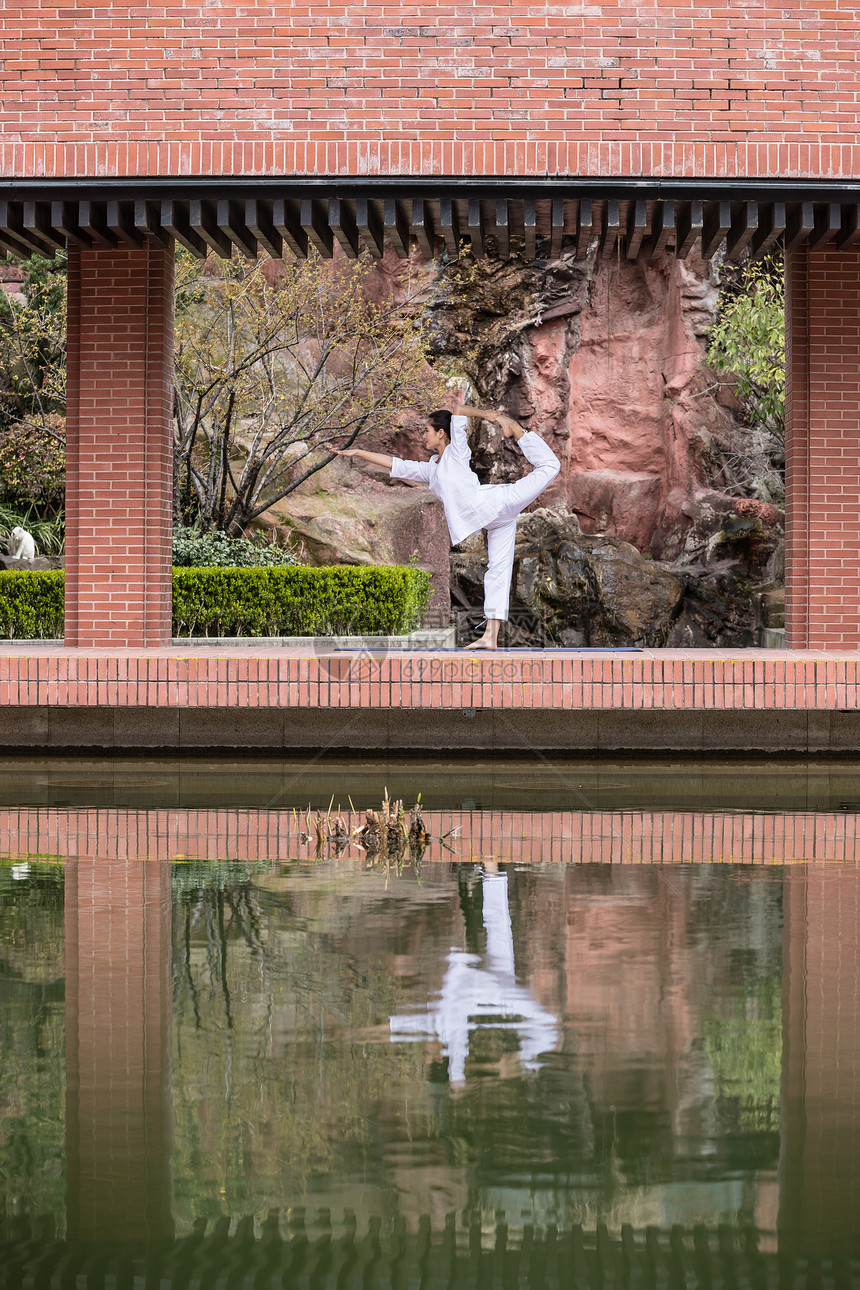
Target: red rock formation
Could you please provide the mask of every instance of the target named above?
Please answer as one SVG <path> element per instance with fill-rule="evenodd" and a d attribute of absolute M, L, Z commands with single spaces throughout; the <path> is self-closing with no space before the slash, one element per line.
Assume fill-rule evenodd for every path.
<path fill-rule="evenodd" d="M 749 585 L 764 585 L 780 578 L 781 511 L 771 503 L 780 485 L 768 437 L 745 426 L 732 388 L 705 366 L 707 335 L 716 313 L 717 288 L 709 265 L 667 257 L 652 263 L 643 254 L 635 264 L 612 253 L 577 260 L 571 247 L 557 260 L 527 264 L 517 259 L 426 266 L 436 351 L 441 358 L 467 371 L 479 399 L 504 409 L 548 439 L 562 461 L 562 472 L 536 504 L 575 514 L 584 535 L 607 534 L 651 557 L 685 567 L 685 587 L 716 563 L 724 600 L 735 567 Z M 375 535 L 367 525 L 345 522 L 335 556 L 318 549 L 318 559 L 391 559 L 387 514 L 399 514 L 409 493 L 423 537 L 410 533 L 421 548 L 421 561 L 441 571 L 447 559 L 446 535 L 437 504 L 428 493 L 360 468 L 351 480 L 379 520 Z M 485 482 L 505 482 L 528 470 L 519 451 L 491 425 L 472 428 L 473 464 Z M 753 607 L 729 613 L 731 627 L 721 623 L 708 591 L 708 623 L 693 615 L 701 640 L 753 644 L 758 628 Z M 367 445 L 402 456 L 422 457 L 423 410 L 405 410 L 399 425 Z M 385 260 L 375 276 L 381 299 L 397 291 L 403 262 Z M 362 551 L 349 555 L 359 536 Z"/>
<path fill-rule="evenodd" d="M 734 485 L 720 458 L 752 448 L 731 392 L 705 366 L 706 336 L 716 310 L 717 292 L 705 264 L 665 258 L 653 264 L 643 257 L 633 265 L 612 255 L 588 261 L 573 260 L 570 254 L 537 268 L 510 264 L 481 266 L 464 281 L 460 270 L 449 270 L 451 300 L 438 305 L 440 349 L 449 354 L 476 349 L 474 378 L 482 397 L 490 398 L 551 440 L 564 465 L 553 489 L 540 500 L 544 506 L 565 502 L 579 516 L 584 532 L 605 531 L 647 550 L 673 489 L 688 495 L 704 485 Z M 493 479 L 511 478 L 519 465 L 508 454 L 494 461 L 482 445 L 495 446 L 485 431 L 475 453 Z"/>

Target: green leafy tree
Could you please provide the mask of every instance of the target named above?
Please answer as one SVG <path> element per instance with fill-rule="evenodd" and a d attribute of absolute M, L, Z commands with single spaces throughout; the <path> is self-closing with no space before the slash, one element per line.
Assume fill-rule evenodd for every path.
<path fill-rule="evenodd" d="M 219 530 L 210 530 L 203 532 L 193 527 L 175 526 L 173 531 L 172 550 L 174 567 L 199 568 L 230 567 L 282 567 L 300 563 L 294 553 L 267 540 L 262 533 L 256 532 L 249 537 L 230 536 Z"/>
<path fill-rule="evenodd" d="M 374 264 L 368 256 L 327 261 L 316 255 L 297 263 L 233 260 L 201 263 L 180 250 L 177 259 L 175 350 L 175 518 L 228 532 L 239 531 L 329 463 L 331 446 L 348 447 L 363 433 L 387 424 L 392 414 L 406 406 L 439 404 L 445 392 L 445 378 L 429 366 L 430 339 L 421 286 L 410 282 L 408 268 L 399 289 L 381 300 L 369 280 Z"/>
<path fill-rule="evenodd" d="M 67 260 L 63 252 L 50 259 L 36 255 L 25 261 L 10 262 L 25 273 L 19 292 L 9 295 L 0 291 L 0 434 L 14 429 L 24 429 L 58 445 L 64 445 L 63 421 L 66 395 L 66 324 Z"/>
<path fill-rule="evenodd" d="M 10 295 L 0 291 L 0 541 L 6 538 L 13 527 L 23 525 L 35 538 L 40 552 L 57 553 L 62 549 L 65 472 L 65 408 L 66 256 L 50 258 L 35 256 L 28 261 L 6 261 L 21 279 L 19 289 Z"/>
<path fill-rule="evenodd" d="M 764 425 L 782 434 L 784 430 L 785 384 L 785 295 L 782 258 L 764 257 L 760 261 L 748 262 L 724 276 L 718 318 L 711 332 L 707 358 L 711 368 L 732 373 L 737 382 L 736 388 L 752 424 Z"/>

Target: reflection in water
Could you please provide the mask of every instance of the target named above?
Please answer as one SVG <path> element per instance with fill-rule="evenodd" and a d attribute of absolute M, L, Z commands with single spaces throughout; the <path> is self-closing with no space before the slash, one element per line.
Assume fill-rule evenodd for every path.
<path fill-rule="evenodd" d="M 65 868 L 66 1100 L 66 1230 L 70 1240 L 97 1241 L 109 1233 L 112 1240 L 155 1240 L 172 1236 L 174 1230 L 171 1199 L 171 962 L 171 877 L 168 867 L 152 861 L 67 862 Z"/>
<path fill-rule="evenodd" d="M 475 751 L 464 757 L 452 750 L 436 761 L 423 757 L 335 757 L 308 758 L 245 755 L 239 760 L 186 756 L 179 759 L 84 755 L 76 757 L 16 757 L 6 763 L 0 783 L 0 808 L 22 806 L 171 810 L 232 809 L 326 810 L 332 800 L 346 806 L 347 792 L 358 805 L 380 801 L 388 787 L 410 804 L 420 792 L 426 809 L 473 809 L 525 813 L 584 809 L 601 812 L 627 810 L 683 812 L 738 811 L 810 812 L 859 811 L 858 757 L 763 760 L 696 758 L 691 752 L 641 759 L 602 755 L 597 759 L 557 756 L 524 759 L 482 757 Z"/>
<path fill-rule="evenodd" d="M 323 861 L 173 866 L 136 859 L 0 866 L 0 1275 L 51 1249 L 37 1232 L 58 1231 L 69 1285 L 96 1247 L 110 1248 L 119 1280 L 147 1265 L 169 1284 L 307 1279 L 313 1285 L 353 1278 L 422 1284 L 558 1283 L 680 1285 L 772 1277 L 771 1252 L 801 1257 L 860 1256 L 856 1227 L 860 1101 L 855 1077 L 860 1016 L 860 872 L 855 866 L 509 866 L 498 874 L 473 863 L 432 864 L 388 877 L 342 857 Z M 105 1266 L 90 1263 L 81 1286 L 100 1285 Z"/>
<path fill-rule="evenodd" d="M 454 1087 L 465 1083 L 470 1034 L 481 1028 L 513 1031 L 517 1038 L 519 1062 L 525 1070 L 540 1070 L 539 1056 L 557 1047 L 559 1036 L 557 1017 L 543 1008 L 516 978 L 513 938 L 508 901 L 508 874 L 481 874 L 483 924 L 486 935 L 486 951 L 484 956 L 453 947 L 447 956 L 447 967 L 440 992 L 423 1013 L 390 1017 L 392 1042 L 437 1038 L 448 1061 L 448 1079 Z"/>
<path fill-rule="evenodd" d="M 41 865 L 18 865 L 5 869 L 0 861 L 0 1213 L 53 1214 L 64 1229 L 64 1116 L 65 1082 L 64 928 L 63 923 L 64 875 L 61 867 Z"/>

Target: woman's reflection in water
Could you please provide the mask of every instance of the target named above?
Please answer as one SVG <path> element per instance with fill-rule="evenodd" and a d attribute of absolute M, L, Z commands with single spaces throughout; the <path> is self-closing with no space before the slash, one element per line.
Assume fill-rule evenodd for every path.
<path fill-rule="evenodd" d="M 448 1080 L 454 1088 L 465 1084 L 471 1032 L 484 1028 L 512 1030 L 517 1034 L 520 1065 L 527 1071 L 540 1069 L 540 1055 L 555 1049 L 559 1041 L 558 1019 L 536 1001 L 527 987 L 516 980 L 512 928 L 508 900 L 508 876 L 492 861 L 485 861 L 480 871 L 483 927 L 486 935 L 486 952 L 482 955 L 453 947 L 449 953 L 444 981 L 437 997 L 431 1000 L 423 1013 L 390 1017 L 391 1042 L 438 1041 L 448 1061 Z"/>

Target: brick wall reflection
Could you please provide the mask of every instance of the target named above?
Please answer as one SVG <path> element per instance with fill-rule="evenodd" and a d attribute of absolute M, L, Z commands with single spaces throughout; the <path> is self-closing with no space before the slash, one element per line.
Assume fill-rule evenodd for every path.
<path fill-rule="evenodd" d="M 432 843 L 427 859 L 476 858 L 491 856 L 501 862 L 543 861 L 653 863 L 717 862 L 768 863 L 822 860 L 853 861 L 860 853 L 860 817 L 850 812 L 777 812 L 771 813 L 610 811 L 524 812 L 474 811 L 424 812 L 432 836 L 456 838 L 456 856 Z M 291 811 L 225 809 L 127 810 L 118 809 L 0 808 L 0 854 L 19 856 L 36 855 L 255 860 L 289 860 L 309 850 L 298 841 L 306 822 Z M 353 816 L 349 827 L 358 826 L 359 818 Z"/>
<path fill-rule="evenodd" d="M 860 1032 L 860 871 L 853 868 L 799 868 L 786 873 L 784 902 L 783 1035 L 783 1075 L 779 1226 L 781 1250 L 811 1255 L 860 1254 Z"/>
<path fill-rule="evenodd" d="M 67 1229 L 70 1240 L 149 1240 L 172 1236 L 170 1153 L 172 1148 L 170 1078 L 171 969 L 171 874 L 169 864 L 133 859 L 68 859 L 65 883 L 67 1078 L 66 1125 L 67 1151 Z"/>

